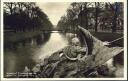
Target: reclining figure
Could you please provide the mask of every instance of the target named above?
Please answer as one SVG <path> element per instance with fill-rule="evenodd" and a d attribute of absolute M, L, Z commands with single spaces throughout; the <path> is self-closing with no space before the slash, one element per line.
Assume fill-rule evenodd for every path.
<path fill-rule="evenodd" d="M 44 77 L 49 78 L 47 77 L 62 78 L 73 78 L 87 77 L 94 69 L 94 68 L 98 67 L 102 65 L 110 59 L 114 57 L 116 55 L 122 52 L 123 51 L 123 47 L 109 47 L 105 46 L 103 42 L 91 35 L 91 33 L 87 30 L 79 26 L 79 34 L 81 35 L 82 41 L 85 43 L 82 45 L 80 44 L 80 40 L 77 38 L 76 37 L 72 39 L 72 44 L 68 46 L 63 49 L 58 51 L 53 54 L 43 62 L 46 64 L 40 66 L 40 73 L 39 77 Z"/>

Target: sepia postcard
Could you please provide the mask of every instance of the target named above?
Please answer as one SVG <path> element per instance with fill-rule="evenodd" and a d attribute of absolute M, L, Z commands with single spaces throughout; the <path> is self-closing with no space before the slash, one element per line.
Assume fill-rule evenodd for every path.
<path fill-rule="evenodd" d="M 0 54 L 1 58 L 1 80 L 4 81 L 8 80 L 12 81 L 17 80 L 17 81 L 36 80 L 127 80 L 127 15 L 127 0 L 107 0 L 109 1 L 101 0 L 49 0 L 51 1 L 45 0 L 1 0 L 1 34 L 0 38 L 1 44 Z"/>

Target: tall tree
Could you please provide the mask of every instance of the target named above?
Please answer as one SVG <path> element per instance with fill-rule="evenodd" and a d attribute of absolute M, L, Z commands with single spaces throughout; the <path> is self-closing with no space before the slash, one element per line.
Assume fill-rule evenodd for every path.
<path fill-rule="evenodd" d="M 8 28 L 12 29 L 16 31 L 20 31 L 33 30 L 49 29 L 53 28 L 52 27 L 52 23 L 49 20 L 46 14 L 33 2 L 5 2 L 4 5 L 4 19 L 5 29 Z"/>

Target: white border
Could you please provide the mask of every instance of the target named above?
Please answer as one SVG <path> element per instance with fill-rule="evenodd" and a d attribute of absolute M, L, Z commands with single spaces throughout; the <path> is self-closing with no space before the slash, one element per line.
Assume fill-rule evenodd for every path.
<path fill-rule="evenodd" d="M 2 2 L 126 2 L 126 0 L 2 0 Z"/>
<path fill-rule="evenodd" d="M 127 0 L 4 0 L 6 1 L 2 0 L 1 3 L 1 51 L 0 49 L 1 53 L 1 80 L 127 80 Z M 125 58 L 124 63 L 124 77 L 122 78 L 3 78 L 3 2 L 124 2 L 124 60 Z"/>

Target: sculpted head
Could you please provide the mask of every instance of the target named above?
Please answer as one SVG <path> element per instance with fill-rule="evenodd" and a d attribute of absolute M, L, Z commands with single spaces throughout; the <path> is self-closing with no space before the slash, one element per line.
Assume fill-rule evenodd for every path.
<path fill-rule="evenodd" d="M 72 38 L 71 43 L 74 45 L 80 45 L 80 42 L 78 38 L 77 37 L 73 37 L 75 38 Z"/>

